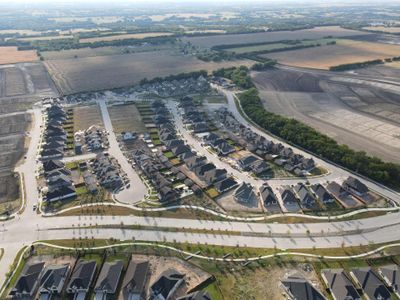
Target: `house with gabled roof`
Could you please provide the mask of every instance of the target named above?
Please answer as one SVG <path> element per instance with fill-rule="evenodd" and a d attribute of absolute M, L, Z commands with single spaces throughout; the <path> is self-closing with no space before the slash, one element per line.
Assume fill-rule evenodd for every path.
<path fill-rule="evenodd" d="M 359 180 L 358 179 L 351 176 L 349 176 L 343 183 L 342 185 L 344 189 L 345 189 L 351 193 L 353 193 L 358 196 L 364 196 L 367 192 L 368 194 L 369 190 L 367 186 Z"/>
<path fill-rule="evenodd" d="M 237 181 L 230 177 L 228 177 L 221 181 L 219 181 L 214 184 L 214 186 L 219 193 L 223 193 L 232 189 L 238 185 Z"/>
<path fill-rule="evenodd" d="M 312 284 L 303 277 L 295 276 L 291 276 L 281 281 L 282 286 L 290 299 L 307 300 L 326 300 L 322 293 L 315 288 Z"/>
<path fill-rule="evenodd" d="M 272 212 L 277 213 L 281 211 L 280 206 L 278 202 L 278 200 L 271 187 L 266 183 L 260 187 L 260 195 L 264 205 L 264 207 L 266 207 L 268 211 Z"/>
<path fill-rule="evenodd" d="M 62 186 L 49 190 L 46 194 L 45 199 L 50 202 L 62 200 L 72 198 L 77 196 L 76 191 L 74 186 L 72 185 L 68 185 L 70 186 Z"/>
<path fill-rule="evenodd" d="M 159 197 L 161 202 L 171 201 L 176 199 L 178 196 L 177 192 L 168 186 L 164 186 L 159 189 Z"/>
<path fill-rule="evenodd" d="M 123 268 L 123 262 L 119 260 L 112 262 L 106 262 L 104 263 L 96 282 L 94 289 L 95 297 L 96 300 L 106 300 L 108 295 L 109 296 L 115 295 L 119 282 Z"/>
<path fill-rule="evenodd" d="M 97 265 L 96 261 L 89 261 L 79 260 L 76 265 L 72 273 L 66 289 L 66 293 L 74 295 L 75 299 L 84 299 L 89 291 L 93 281 L 96 270 Z"/>
<path fill-rule="evenodd" d="M 207 160 L 205 156 L 193 156 L 189 158 L 185 160 L 185 162 L 189 169 L 193 171 L 195 169 L 207 163 Z"/>
<path fill-rule="evenodd" d="M 226 169 L 221 169 L 215 168 L 210 170 L 209 170 L 204 173 L 203 177 L 207 184 L 212 184 L 215 182 L 220 181 L 226 178 L 227 177 L 227 173 Z"/>
<path fill-rule="evenodd" d="M 210 130 L 208 126 L 205 122 L 201 122 L 193 124 L 193 128 L 192 129 L 194 133 L 199 133 L 206 132 Z"/>
<path fill-rule="evenodd" d="M 168 140 L 164 142 L 165 146 L 169 149 L 175 148 L 180 145 L 183 145 L 184 143 L 184 141 L 180 139 L 171 139 L 169 140 Z"/>
<path fill-rule="evenodd" d="M 235 152 L 236 150 L 233 146 L 229 144 L 224 140 L 223 141 L 223 142 L 218 144 L 218 145 L 213 148 L 217 151 L 217 152 L 219 155 L 224 156 L 229 155 L 231 153 Z"/>
<path fill-rule="evenodd" d="M 353 268 L 350 273 L 350 274 L 354 280 L 363 291 L 366 298 L 370 300 L 376 299 L 383 300 L 387 300 L 392 299 L 389 291 L 384 284 L 371 268 L 372 267 L 362 267 L 358 268 Z"/>
<path fill-rule="evenodd" d="M 70 264 L 65 264 L 63 265 L 51 265 L 46 267 L 42 276 L 40 280 L 39 295 L 39 300 L 46 299 L 51 299 L 52 296 L 61 296 L 62 291 L 70 271 Z"/>
<path fill-rule="evenodd" d="M 351 281 L 346 274 L 343 269 L 325 269 L 321 271 L 321 276 L 325 284 L 329 290 L 334 300 L 359 300 L 362 298 L 359 294 Z"/>
<path fill-rule="evenodd" d="M 348 191 L 347 191 L 340 185 L 336 182 L 330 182 L 326 187 L 329 193 L 330 193 L 340 202 L 348 207 L 354 207 L 358 205 L 359 203 L 352 197 Z"/>
<path fill-rule="evenodd" d="M 234 194 L 234 198 L 237 202 L 246 204 L 257 203 L 257 197 L 255 193 L 254 192 L 253 188 L 250 183 L 243 182 L 243 183 L 239 185 Z"/>
<path fill-rule="evenodd" d="M 48 161 L 43 161 L 43 169 L 45 173 L 48 172 L 59 169 L 64 167 L 64 163 L 60 160 L 46 160 Z"/>
<path fill-rule="evenodd" d="M 203 177 L 205 174 L 207 172 L 211 170 L 216 169 L 216 166 L 212 163 L 208 163 L 201 165 L 194 169 L 194 171 L 199 177 Z"/>
<path fill-rule="evenodd" d="M 253 155 L 249 155 L 240 159 L 239 160 L 239 166 L 244 170 L 249 171 L 252 164 L 260 159 Z"/>
<path fill-rule="evenodd" d="M 12 299 L 33 299 L 36 293 L 39 286 L 39 279 L 43 271 L 44 267 L 44 262 L 40 262 L 38 263 L 29 263 L 25 265 L 21 273 L 14 286 L 11 290 L 9 294 Z"/>
<path fill-rule="evenodd" d="M 167 270 L 151 285 L 150 290 L 151 295 L 151 299 L 158 300 L 171 300 L 175 298 L 175 294 L 177 290 L 184 282 L 185 275 L 178 273 L 174 270 Z"/>
<path fill-rule="evenodd" d="M 281 196 L 283 203 L 283 204 L 285 207 L 289 212 L 296 212 L 300 210 L 300 207 L 297 201 L 297 199 L 295 195 L 291 189 L 289 188 L 291 187 L 283 187 L 280 191 Z"/>
<path fill-rule="evenodd" d="M 136 261 L 131 259 L 127 268 L 118 299 L 123 300 L 145 300 L 147 297 L 146 289 L 145 288 L 149 273 L 150 270 L 149 267 L 150 266 L 148 261 Z"/>
<path fill-rule="evenodd" d="M 177 146 L 176 147 L 171 149 L 171 151 L 172 151 L 174 155 L 180 155 L 186 152 L 191 152 L 190 146 L 189 148 L 187 145 L 182 144 Z"/>
<path fill-rule="evenodd" d="M 320 184 L 319 183 L 311 186 L 311 188 L 314 193 L 319 200 L 323 202 L 321 203 L 327 204 L 334 203 L 335 201 L 334 197 Z"/>
<path fill-rule="evenodd" d="M 399 299 L 400 297 L 400 268 L 398 265 L 394 264 L 389 264 L 391 265 L 387 265 L 379 267 L 378 271 L 381 276 L 384 280 L 387 286 L 392 289 L 392 290 L 396 295 Z"/>
<path fill-rule="evenodd" d="M 316 204 L 316 200 L 308 190 L 306 186 L 302 183 L 298 183 L 294 188 L 298 196 L 301 205 L 306 208 L 310 208 Z"/>
<path fill-rule="evenodd" d="M 61 146 L 60 148 L 48 149 L 46 149 L 42 150 L 41 154 L 41 158 L 42 160 L 55 159 L 59 159 L 63 157 L 63 149 Z"/>

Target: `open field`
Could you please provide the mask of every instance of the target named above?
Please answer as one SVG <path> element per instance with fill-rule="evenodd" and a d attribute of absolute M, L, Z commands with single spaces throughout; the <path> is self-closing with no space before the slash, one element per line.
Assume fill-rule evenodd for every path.
<path fill-rule="evenodd" d="M 285 40 L 314 39 L 320 39 L 328 36 L 335 37 L 344 37 L 356 35 L 366 35 L 369 33 L 353 30 L 344 29 L 337 26 L 328 26 L 324 27 L 316 27 L 311 29 L 307 29 L 294 31 L 286 31 L 266 32 L 242 34 L 233 34 L 209 36 L 189 37 L 181 39 L 186 42 L 191 42 L 193 45 L 208 48 L 219 45 L 243 44 L 256 43 L 262 43 L 275 42 Z"/>
<path fill-rule="evenodd" d="M 389 58 L 398 56 L 400 52 L 400 45 L 395 45 L 375 43 L 359 41 L 345 40 L 338 40 L 336 45 L 317 47 L 289 51 L 285 51 L 277 53 L 271 53 L 260 56 L 274 59 L 283 64 L 294 66 L 321 69 L 329 69 L 329 67 L 344 64 L 367 61 L 371 60 Z"/>
<path fill-rule="evenodd" d="M 112 46 L 92 48 L 85 48 L 75 49 L 56 51 L 49 51 L 41 52 L 42 57 L 46 60 L 65 59 L 100 56 L 113 55 L 141 52 L 155 51 L 166 50 L 171 49 L 172 45 L 168 44 L 164 44 L 160 45 L 152 45 L 130 46 L 122 46 L 120 47 L 116 46 Z"/>
<path fill-rule="evenodd" d="M 328 77 L 298 72 L 279 70 L 272 70 L 267 72 L 253 73 L 252 75 L 255 83 L 258 88 L 266 110 L 297 119 L 313 127 L 330 136 L 339 142 L 347 145 L 357 150 L 361 150 L 386 160 L 396 162 L 400 161 L 400 102 L 393 99 L 399 99 L 398 94 L 391 94 L 378 89 L 367 86 L 360 86 L 350 82 L 333 82 L 336 76 Z"/>
<path fill-rule="evenodd" d="M 107 41 L 121 40 L 128 39 L 142 39 L 152 37 L 170 36 L 173 33 L 165 32 L 150 32 L 146 33 L 141 33 L 127 34 L 113 35 L 100 37 L 86 38 L 80 39 L 79 42 L 84 43 L 89 43 Z"/>
<path fill-rule="evenodd" d="M 96 104 L 88 106 L 82 106 L 74 107 L 73 111 L 74 119 L 74 132 L 75 132 L 88 129 L 91 125 L 103 126 L 103 120 L 101 114 L 100 107 Z"/>
<path fill-rule="evenodd" d="M 36 51 L 32 50 L 28 50 L 20 51 L 17 50 L 17 47 L 0 47 L 0 64 L 10 64 L 24 62 L 28 62 L 37 61 L 38 59 L 37 54 L 36 56 Z"/>
<path fill-rule="evenodd" d="M 134 104 L 130 104 L 128 105 L 115 105 L 108 108 L 111 119 L 113 125 L 114 131 L 118 133 L 125 132 L 133 132 L 142 133 L 146 132 L 146 128 L 144 122 L 143 124 L 142 119 L 138 110 Z"/>
<path fill-rule="evenodd" d="M 368 26 L 361 29 L 363 29 L 371 31 L 383 32 L 390 33 L 400 33 L 400 27 L 395 27 L 377 26 Z"/>
<path fill-rule="evenodd" d="M 193 57 L 177 55 L 172 54 L 167 51 L 157 51 L 153 52 L 139 53 L 120 55 L 112 55 L 108 56 L 71 59 L 55 60 L 44 62 L 59 89 L 63 94 L 67 94 L 126 86 L 137 84 L 141 79 L 167 76 L 173 74 L 203 70 L 211 71 L 222 67 L 226 67 L 238 65 L 244 65 L 251 66 L 253 62 L 246 60 L 230 61 L 218 63 L 210 62 L 204 62 Z"/>

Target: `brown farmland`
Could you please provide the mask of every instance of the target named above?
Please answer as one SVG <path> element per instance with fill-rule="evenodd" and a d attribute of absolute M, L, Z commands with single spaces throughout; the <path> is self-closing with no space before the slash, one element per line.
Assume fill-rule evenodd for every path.
<path fill-rule="evenodd" d="M 328 36 L 337 37 L 344 37 L 356 35 L 366 35 L 369 33 L 353 30 L 344 29 L 337 26 L 328 26 L 324 27 L 317 27 L 310 29 L 308 29 L 293 31 L 259 32 L 260 33 L 238 34 L 233 34 L 209 36 L 189 37 L 183 38 L 182 41 L 191 42 L 193 45 L 208 48 L 219 45 L 243 44 L 256 43 L 265 43 L 286 40 L 311 39 L 320 39 Z"/>
<path fill-rule="evenodd" d="M 383 44 L 359 41 L 345 40 L 339 40 L 336 45 L 317 47 L 288 51 L 266 54 L 261 56 L 277 60 L 280 63 L 292 66 L 322 69 L 329 69 L 329 67 L 339 65 L 372 60 L 389 58 L 399 56 L 400 52 L 400 45 Z"/>
<path fill-rule="evenodd" d="M 87 91 L 103 90 L 137 84 L 141 79 L 146 78 L 163 77 L 168 75 L 201 70 L 206 70 L 211 71 L 223 67 L 238 65 L 250 65 L 254 62 L 248 60 L 232 61 L 218 63 L 208 62 L 204 62 L 193 57 L 176 55 L 166 51 L 140 53 L 71 59 L 46 61 L 45 64 L 58 88 L 64 94 L 69 94 Z"/>
<path fill-rule="evenodd" d="M 389 92 L 371 84 L 359 84 L 349 80 L 342 80 L 336 73 L 312 74 L 308 72 L 277 70 L 273 70 L 266 72 L 260 72 L 251 74 L 258 89 L 266 110 L 282 115 L 294 118 L 315 128 L 331 137 L 340 143 L 345 144 L 356 150 L 361 150 L 385 160 L 395 162 L 400 162 L 400 90 Z"/>
<path fill-rule="evenodd" d="M 21 51 L 17 50 L 17 47 L 0 47 L 0 64 L 10 64 L 24 62 L 28 62 L 37 61 L 38 58 L 35 50 L 27 50 Z"/>

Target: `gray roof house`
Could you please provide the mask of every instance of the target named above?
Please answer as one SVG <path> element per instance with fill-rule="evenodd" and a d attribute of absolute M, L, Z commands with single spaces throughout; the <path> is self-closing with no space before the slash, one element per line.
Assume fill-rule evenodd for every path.
<path fill-rule="evenodd" d="M 206 164 L 199 166 L 196 168 L 195 168 L 194 172 L 199 176 L 204 176 L 205 173 L 216 168 L 216 166 L 212 163 L 206 163 Z"/>
<path fill-rule="evenodd" d="M 115 295 L 117 288 L 121 275 L 123 267 L 123 261 L 118 260 L 114 262 L 105 262 L 101 270 L 94 288 L 95 296 L 95 300 L 106 300 L 107 295 Z"/>
<path fill-rule="evenodd" d="M 357 206 L 358 203 L 343 187 L 336 182 L 330 182 L 326 187 L 327 190 L 338 200 L 344 204 L 349 207 L 352 207 Z"/>
<path fill-rule="evenodd" d="M 395 294 L 400 298 L 400 268 L 398 265 L 393 264 L 389 265 L 383 266 L 379 268 L 379 273 L 382 277 L 387 285 L 388 286 L 392 289 Z"/>
<path fill-rule="evenodd" d="M 369 191 L 368 187 L 359 180 L 353 177 L 349 176 L 343 183 L 342 186 L 349 191 L 359 196 L 361 196 L 365 194 Z"/>
<path fill-rule="evenodd" d="M 236 149 L 225 141 L 215 147 L 215 149 L 218 153 L 219 155 L 224 156 L 225 156 L 236 151 Z"/>
<path fill-rule="evenodd" d="M 281 212 L 280 206 L 276 197 L 272 189 L 268 184 L 265 184 L 260 187 L 260 192 L 261 198 L 264 204 L 268 211 L 275 213 L 277 213 Z"/>
<path fill-rule="evenodd" d="M 361 297 L 354 286 L 351 281 L 345 273 L 343 269 L 325 269 L 321 271 L 321 276 L 325 284 L 331 293 L 334 300 L 360 300 Z"/>
<path fill-rule="evenodd" d="M 321 292 L 314 288 L 305 278 L 295 277 L 289 277 L 282 281 L 282 285 L 285 291 L 288 295 L 289 299 L 302 300 L 327 300 L 321 293 Z"/>
<path fill-rule="evenodd" d="M 253 188 L 251 185 L 251 184 L 243 182 L 236 190 L 234 194 L 234 197 L 237 202 L 242 203 L 248 204 L 253 203 L 257 203 L 257 198 L 253 190 Z"/>
<path fill-rule="evenodd" d="M 391 295 L 389 291 L 383 283 L 370 267 L 363 267 L 361 268 L 355 268 L 351 270 L 350 274 L 356 283 L 361 287 L 364 292 L 365 296 L 369 299 L 374 300 L 372 299 L 386 300 L 391 299 Z"/>
<path fill-rule="evenodd" d="M 15 285 L 11 290 L 9 294 L 12 299 L 33 299 L 39 285 L 39 278 L 41 275 L 44 268 L 44 262 L 39 262 L 41 263 L 26 264 L 15 284 Z"/>
<path fill-rule="evenodd" d="M 226 169 L 221 169 L 215 168 L 205 172 L 203 176 L 205 181 L 209 184 L 211 184 L 215 182 L 220 181 L 226 178 L 227 177 L 227 173 Z"/>
<path fill-rule="evenodd" d="M 71 277 L 67 286 L 66 292 L 69 294 L 73 294 L 77 299 L 81 299 L 80 297 L 84 298 L 90 287 L 92 283 L 96 269 L 96 261 L 89 261 L 79 260 L 76 265 L 72 273 Z"/>
<path fill-rule="evenodd" d="M 239 160 L 239 164 L 241 168 L 245 170 L 249 170 L 249 169 L 251 165 L 252 164 L 258 160 L 259 160 L 256 156 L 252 155 L 251 155 L 244 157 L 240 159 Z"/>
<path fill-rule="evenodd" d="M 131 260 L 126 271 L 124 279 L 122 284 L 120 293 L 118 299 L 123 300 L 142 300 L 146 299 L 146 292 L 145 287 L 147 279 L 149 272 L 149 261 L 142 261 L 138 262 Z"/>
<path fill-rule="evenodd" d="M 320 184 L 315 184 L 310 187 L 316 196 L 321 201 L 325 204 L 334 203 L 335 201 L 334 197 L 328 193 L 328 191 Z"/>
<path fill-rule="evenodd" d="M 180 286 L 180 285 L 184 283 L 184 279 L 185 275 L 177 273 L 173 270 L 167 270 L 154 282 L 150 288 L 151 299 L 162 300 L 171 300 L 175 298 L 174 295 L 176 291 Z"/>
<path fill-rule="evenodd" d="M 76 195 L 76 191 L 74 186 L 72 185 L 68 186 L 64 186 L 58 187 L 54 189 L 50 190 L 46 193 L 46 201 L 52 202 L 53 201 L 63 200 L 69 198 L 75 197 Z"/>
<path fill-rule="evenodd" d="M 49 172 L 57 169 L 62 168 L 64 167 L 64 163 L 60 160 L 48 160 L 43 162 L 43 168 L 45 172 Z"/>
<path fill-rule="evenodd" d="M 300 207 L 297 201 L 297 198 L 289 187 L 285 187 L 287 188 L 283 188 L 280 192 L 283 203 L 286 208 L 289 212 L 296 212 L 300 210 Z"/>
<path fill-rule="evenodd" d="M 298 183 L 294 188 L 300 200 L 300 203 L 302 207 L 310 209 L 311 208 L 316 204 L 316 200 L 308 190 L 304 184 L 300 183 Z"/>
<path fill-rule="evenodd" d="M 58 295 L 60 296 L 65 283 L 70 271 L 70 267 L 69 263 L 64 265 L 55 265 L 47 266 L 40 281 L 39 294 L 40 295 L 39 300 L 45 300 L 50 299 L 54 295 Z"/>
<path fill-rule="evenodd" d="M 190 146 L 189 148 L 187 145 L 179 145 L 176 147 L 171 149 L 171 150 L 174 154 L 175 155 L 180 155 L 186 152 L 191 152 Z"/>
<path fill-rule="evenodd" d="M 185 161 L 185 162 L 188 167 L 192 170 L 202 165 L 206 164 L 207 160 L 206 157 L 202 156 L 193 156 L 189 158 Z"/>
<path fill-rule="evenodd" d="M 221 181 L 215 183 L 214 185 L 217 190 L 219 193 L 223 193 L 237 186 L 238 184 L 233 178 L 229 177 Z"/>

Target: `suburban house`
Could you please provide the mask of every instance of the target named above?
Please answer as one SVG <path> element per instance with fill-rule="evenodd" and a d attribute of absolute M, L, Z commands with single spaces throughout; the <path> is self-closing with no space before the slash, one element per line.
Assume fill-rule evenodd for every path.
<path fill-rule="evenodd" d="M 123 262 L 119 260 L 114 262 L 106 262 L 103 266 L 98 277 L 94 288 L 95 298 L 97 300 L 106 300 L 108 295 L 113 296 L 116 292 L 121 275 L 123 267 Z"/>
<path fill-rule="evenodd" d="M 255 162 L 259 160 L 260 159 L 253 155 L 249 155 L 249 156 L 244 157 L 240 159 L 239 160 L 239 165 L 243 170 L 248 171 L 250 170 L 251 165 Z"/>
<path fill-rule="evenodd" d="M 132 259 L 130 261 L 126 271 L 119 296 L 119 299 L 124 300 L 144 300 L 147 298 L 145 286 L 149 272 L 149 261 L 141 261 L 137 262 Z"/>
<path fill-rule="evenodd" d="M 326 188 L 337 200 L 343 204 L 348 207 L 354 207 L 358 205 L 358 202 L 351 196 L 349 192 L 348 192 L 340 185 L 336 182 L 330 182 L 326 187 Z"/>
<path fill-rule="evenodd" d="M 52 202 L 71 198 L 76 197 L 76 191 L 74 186 L 72 185 L 68 185 L 70 186 L 63 186 L 57 187 L 53 189 L 49 189 L 45 196 L 46 201 Z"/>
<path fill-rule="evenodd" d="M 184 279 L 185 275 L 178 273 L 173 270 L 167 270 L 151 285 L 150 290 L 151 295 L 151 299 L 158 300 L 171 300 L 176 298 L 174 294 L 179 287 L 184 283 Z"/>
<path fill-rule="evenodd" d="M 59 159 L 63 157 L 63 148 L 58 148 L 54 149 L 48 149 L 42 150 L 41 154 L 41 158 L 42 160 L 55 159 Z"/>
<path fill-rule="evenodd" d="M 182 144 L 177 146 L 176 147 L 171 149 L 171 150 L 175 156 L 180 155 L 186 152 L 191 152 L 191 149 L 186 145 Z"/>
<path fill-rule="evenodd" d="M 390 265 L 383 266 L 379 268 L 379 273 L 384 280 L 388 287 L 390 287 L 396 295 L 400 298 L 400 268 L 398 265 L 392 264 Z"/>
<path fill-rule="evenodd" d="M 210 129 L 207 124 L 207 123 L 204 122 L 201 122 L 197 123 L 193 124 L 193 125 L 192 129 L 194 133 L 200 133 L 209 131 Z"/>
<path fill-rule="evenodd" d="M 223 193 L 227 191 L 232 189 L 238 185 L 238 184 L 233 178 L 229 177 L 221 181 L 219 181 L 214 184 L 214 186 L 219 193 Z"/>
<path fill-rule="evenodd" d="M 164 143 L 168 149 L 172 149 L 177 147 L 181 145 L 184 145 L 184 141 L 180 139 L 171 139 L 164 142 Z"/>
<path fill-rule="evenodd" d="M 64 167 L 64 163 L 60 160 L 48 160 L 43 162 L 43 168 L 44 172 L 49 172 L 54 170 L 59 169 Z"/>
<path fill-rule="evenodd" d="M 234 194 L 234 197 L 237 202 L 247 204 L 251 204 L 257 203 L 257 197 L 253 190 L 253 188 L 251 185 L 251 184 L 243 182 L 236 190 Z"/>
<path fill-rule="evenodd" d="M 320 184 L 315 184 L 311 186 L 311 188 L 315 195 L 323 204 L 327 204 L 334 203 L 335 201 L 334 197 Z"/>
<path fill-rule="evenodd" d="M 69 294 L 73 294 L 75 299 L 84 299 L 89 290 L 93 280 L 94 279 L 94 275 L 96 271 L 96 261 L 89 261 L 79 260 L 76 265 L 71 276 L 67 286 L 66 291 Z"/>
<path fill-rule="evenodd" d="M 192 156 L 185 160 L 185 162 L 189 169 L 193 171 L 195 169 L 198 167 L 203 165 L 207 163 L 207 161 L 206 157 L 202 156 Z"/>
<path fill-rule="evenodd" d="M 39 279 L 43 271 L 45 263 L 41 262 L 40 263 L 26 264 L 23 269 L 13 288 L 11 290 L 9 294 L 9 298 L 14 299 L 33 299 L 36 293 L 39 286 Z"/>
<path fill-rule="evenodd" d="M 280 190 L 281 197 L 283 202 L 283 204 L 288 211 L 291 212 L 296 212 L 300 210 L 300 208 L 298 204 L 296 196 L 290 188 L 291 187 L 284 187 L 284 188 Z"/>
<path fill-rule="evenodd" d="M 386 300 L 392 299 L 389 291 L 384 284 L 374 272 L 371 267 L 363 267 L 359 268 L 353 268 L 350 273 L 350 274 L 354 280 L 359 286 L 363 291 L 366 298 L 371 300 L 375 299 Z"/>
<path fill-rule="evenodd" d="M 220 143 L 214 147 L 218 154 L 222 156 L 226 156 L 230 154 L 231 153 L 235 152 L 236 150 L 233 146 L 229 144 L 225 141 L 221 142 L 223 143 Z"/>
<path fill-rule="evenodd" d="M 163 186 L 163 187 L 159 189 L 159 195 L 160 201 L 164 202 L 169 201 L 176 199 L 178 195 L 177 192 L 168 186 Z"/>
<path fill-rule="evenodd" d="M 314 206 L 316 204 L 316 200 L 313 196 L 308 190 L 306 186 L 302 183 L 298 183 L 294 188 L 298 196 L 301 205 L 306 208 L 310 208 Z"/>
<path fill-rule="evenodd" d="M 265 207 L 267 208 L 267 210 L 272 212 L 277 213 L 281 211 L 280 206 L 276 197 L 272 189 L 269 185 L 265 183 L 260 188 L 260 195 Z"/>
<path fill-rule="evenodd" d="M 47 182 L 50 190 L 51 189 L 55 189 L 61 187 L 67 186 L 71 186 L 73 184 L 72 179 L 68 176 L 64 174 L 61 174 L 57 176 L 48 177 Z"/>
<path fill-rule="evenodd" d="M 56 295 L 60 297 L 65 283 L 70 271 L 70 267 L 69 263 L 64 265 L 57 265 L 47 266 L 40 281 L 39 294 L 39 300 L 49 300 Z"/>
<path fill-rule="evenodd" d="M 321 271 L 321 276 L 325 284 L 329 290 L 334 300 L 340 300 L 344 299 L 349 300 L 360 300 L 361 297 L 354 286 L 351 281 L 345 273 L 343 269 L 325 269 Z"/>
<path fill-rule="evenodd" d="M 315 288 L 311 283 L 304 278 L 300 277 L 296 277 L 292 276 L 294 277 L 289 277 L 281 282 L 283 288 L 288 295 L 289 299 L 314 300 L 326 300 L 322 293 Z"/>
<path fill-rule="evenodd" d="M 207 184 L 212 184 L 218 181 L 220 181 L 226 178 L 227 177 L 227 173 L 226 169 L 221 169 L 215 168 L 210 170 L 209 170 L 204 173 L 203 177 Z"/>
<path fill-rule="evenodd" d="M 359 196 L 361 197 L 368 193 L 369 191 L 368 187 L 359 180 L 353 177 L 349 176 L 343 183 L 342 185 L 344 189 L 345 189 L 351 193 L 356 194 L 354 195 Z"/>
<path fill-rule="evenodd" d="M 220 137 L 216 134 L 212 132 L 210 133 L 203 138 L 205 143 L 210 146 L 213 145 L 216 140 L 220 139 Z"/>
<path fill-rule="evenodd" d="M 216 166 L 212 163 L 207 163 L 202 165 L 201 165 L 194 169 L 194 171 L 198 176 L 203 177 L 205 173 L 214 169 L 216 169 Z"/>

